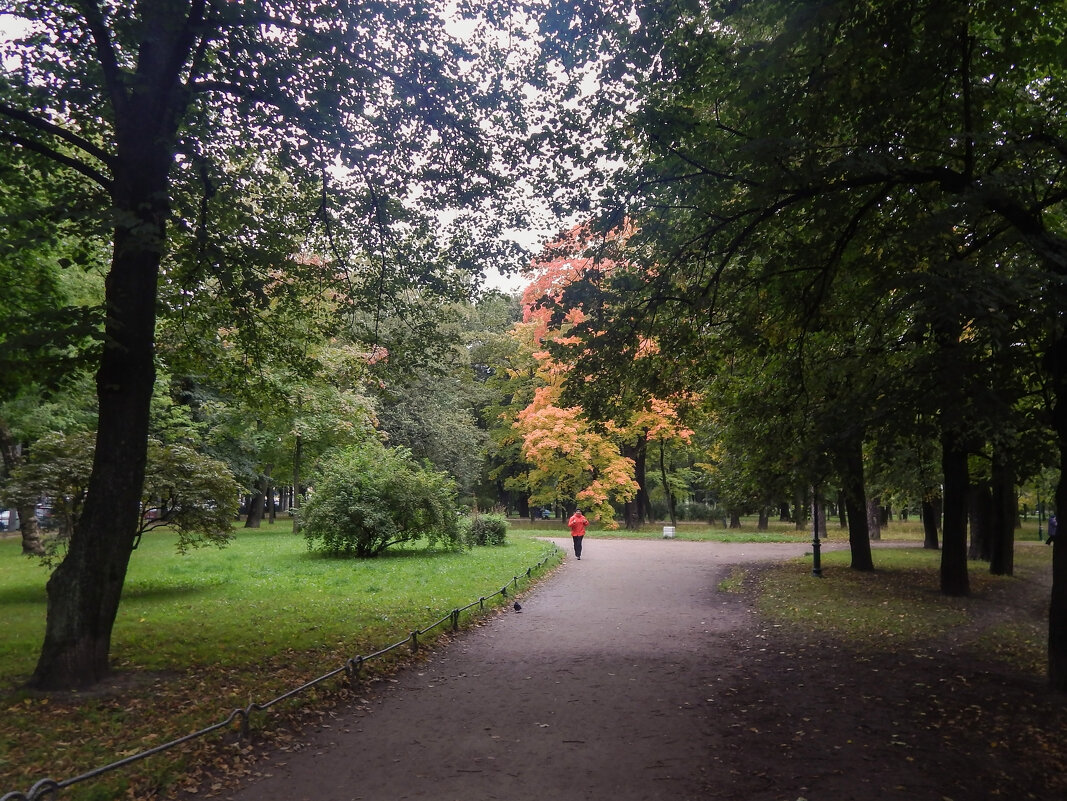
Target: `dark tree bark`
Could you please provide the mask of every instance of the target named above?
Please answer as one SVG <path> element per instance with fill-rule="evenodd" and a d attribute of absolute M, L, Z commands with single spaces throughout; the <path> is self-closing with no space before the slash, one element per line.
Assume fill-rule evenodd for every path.
<path fill-rule="evenodd" d="M 303 458 L 303 439 L 301 434 L 297 433 L 295 439 L 293 462 L 293 480 L 291 510 L 293 510 L 292 519 L 292 529 L 294 534 L 300 532 L 300 518 L 299 511 L 301 504 L 301 494 L 300 494 L 302 462 Z"/>
<path fill-rule="evenodd" d="M 729 517 L 729 529 L 740 529 L 742 526 L 739 514 L 737 512 L 731 511 Z"/>
<path fill-rule="evenodd" d="M 970 526 L 970 536 L 968 548 L 968 559 L 975 560 L 990 561 L 992 530 L 993 500 L 989 482 L 983 482 L 979 484 L 970 486 L 968 492 L 968 515 Z"/>
<path fill-rule="evenodd" d="M 624 513 L 627 530 L 637 530 L 651 515 L 651 505 L 647 489 L 647 473 L 646 469 L 647 441 L 643 438 L 635 445 L 622 448 L 622 454 L 634 461 L 634 476 L 638 486 L 638 492 L 634 499 L 626 502 L 624 506 Z"/>
<path fill-rule="evenodd" d="M 867 500 L 866 507 L 864 511 L 867 521 L 869 536 L 870 540 L 881 540 L 881 525 L 879 498 L 872 498 Z"/>
<path fill-rule="evenodd" d="M 1052 544 L 1053 551 L 1052 586 L 1049 610 L 1048 657 L 1049 684 L 1052 690 L 1061 693 L 1067 693 L 1067 535 L 1059 534 L 1059 528 Z M 1067 508 L 1067 339 L 1061 326 L 1058 338 L 1054 339 L 1048 351 L 1047 362 L 1054 394 L 1052 420 L 1058 446 L 1060 475 L 1055 494 L 1055 511 L 1060 516 Z M 1062 303 L 1056 306 L 1061 316 L 1064 307 Z"/>
<path fill-rule="evenodd" d="M 154 128 L 161 111 L 147 103 L 142 118 L 149 129 L 130 132 L 116 168 L 114 203 L 120 224 L 116 230 L 113 260 L 106 282 L 106 333 L 97 380 L 99 411 L 95 456 L 85 505 L 63 561 L 47 583 L 48 609 L 45 639 L 30 686 L 44 690 L 91 686 L 107 674 L 112 630 L 139 521 L 139 501 L 144 478 L 150 405 L 155 376 L 153 355 L 157 282 L 167 205 L 168 133 Z"/>
<path fill-rule="evenodd" d="M 858 440 L 851 443 L 846 451 L 839 454 L 839 465 L 843 483 L 842 491 L 849 527 L 849 537 L 852 569 L 863 571 L 873 571 L 874 567 L 868 523 L 867 508 L 862 452 L 862 441 Z"/>
<path fill-rule="evenodd" d="M 845 494 L 843 490 L 839 490 L 837 494 L 837 509 L 840 528 L 844 529 L 848 527 L 848 519 L 847 508 L 845 498 Z"/>
<path fill-rule="evenodd" d="M 951 431 L 943 431 L 942 436 L 942 465 L 944 480 L 943 502 L 944 506 L 943 543 L 940 571 L 940 587 L 942 594 L 950 596 L 965 596 L 969 594 L 969 580 L 967 564 L 967 494 L 969 479 L 966 451 Z"/>
<path fill-rule="evenodd" d="M 767 531 L 769 528 L 769 509 L 766 507 L 761 507 L 759 511 L 757 530 L 760 531 Z"/>
<path fill-rule="evenodd" d="M 665 461 L 665 446 L 662 438 L 659 444 L 659 461 L 662 484 L 666 501 L 668 514 L 672 526 L 677 526 L 674 496 L 669 484 Z"/>
<path fill-rule="evenodd" d="M 994 451 L 992 470 L 992 504 L 990 572 L 995 575 L 1013 575 L 1014 559 L 1015 523 L 1017 516 L 1017 501 L 1014 489 L 1014 472 L 1009 461 L 998 451 Z"/>
<path fill-rule="evenodd" d="M 922 499 L 922 519 L 924 531 L 924 548 L 936 550 L 940 547 L 939 540 L 939 525 L 941 516 L 939 499 L 928 495 Z"/>
<path fill-rule="evenodd" d="M 244 528 L 260 528 L 263 520 L 266 507 L 266 495 L 263 486 L 263 478 L 261 477 L 260 481 L 249 501 L 247 514 Z"/>
<path fill-rule="evenodd" d="M 802 490 L 797 490 L 794 495 L 794 503 L 795 515 L 794 520 L 796 531 L 802 531 L 806 529 L 807 517 L 805 494 Z"/>

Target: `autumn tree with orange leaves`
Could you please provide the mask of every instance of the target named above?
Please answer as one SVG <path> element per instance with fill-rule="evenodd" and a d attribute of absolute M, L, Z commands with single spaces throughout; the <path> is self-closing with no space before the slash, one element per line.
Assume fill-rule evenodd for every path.
<path fill-rule="evenodd" d="M 585 303 L 561 307 L 564 290 L 579 279 L 611 273 L 615 263 L 611 256 L 625 235 L 625 229 L 598 240 L 587 226 L 577 226 L 549 245 L 532 269 L 532 280 L 523 294 L 523 321 L 515 326 L 514 335 L 534 358 L 538 386 L 529 405 L 518 414 L 514 426 L 522 438 L 522 455 L 532 466 L 523 477 L 532 503 L 578 505 L 609 528 L 615 528 L 616 506 L 623 506 L 627 527 L 636 528 L 651 514 L 644 466 L 648 443 L 686 443 L 693 433 L 682 424 L 674 400 L 634 395 L 623 388 L 628 400 L 622 413 L 612 420 L 595 421 L 581 405 L 567 405 L 562 400 L 566 384 L 584 380 L 572 370 L 567 353 L 578 341 L 569 334 L 573 327 L 589 320 Z M 669 510 L 673 508 L 661 451 L 660 461 Z"/>

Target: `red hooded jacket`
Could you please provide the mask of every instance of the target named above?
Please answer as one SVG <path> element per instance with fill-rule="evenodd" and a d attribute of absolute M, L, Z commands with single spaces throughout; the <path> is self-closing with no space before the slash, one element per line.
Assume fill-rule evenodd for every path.
<path fill-rule="evenodd" d="M 580 510 L 575 512 L 569 519 L 567 523 L 570 528 L 572 537 L 584 536 L 586 527 L 590 523 Z"/>

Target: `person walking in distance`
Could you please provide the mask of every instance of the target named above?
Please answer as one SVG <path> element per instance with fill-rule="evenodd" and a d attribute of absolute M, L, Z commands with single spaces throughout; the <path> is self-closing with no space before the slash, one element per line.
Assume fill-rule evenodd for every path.
<path fill-rule="evenodd" d="M 568 520 L 568 525 L 571 532 L 575 555 L 578 560 L 581 560 L 582 544 L 586 528 L 589 522 L 579 508 Z"/>

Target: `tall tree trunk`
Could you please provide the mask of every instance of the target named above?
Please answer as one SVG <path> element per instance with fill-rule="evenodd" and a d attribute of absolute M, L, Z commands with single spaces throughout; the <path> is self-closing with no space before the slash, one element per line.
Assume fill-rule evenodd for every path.
<path fill-rule="evenodd" d="M 767 531 L 769 528 L 769 511 L 768 507 L 761 507 L 759 511 L 757 530 L 763 532 Z"/>
<path fill-rule="evenodd" d="M 844 529 L 848 527 L 848 520 L 847 507 L 845 499 L 845 494 L 843 490 L 839 490 L 837 494 L 837 509 L 840 529 Z"/>
<path fill-rule="evenodd" d="M 267 464 L 264 469 L 263 493 L 264 495 L 269 522 L 273 525 L 276 521 L 276 517 L 277 507 L 274 500 L 275 490 L 272 479 L 272 475 L 273 464 Z"/>
<path fill-rule="evenodd" d="M 940 506 L 938 497 L 927 494 L 923 497 L 921 509 L 924 532 L 924 548 L 936 550 L 940 547 L 939 540 Z"/>
<path fill-rule="evenodd" d="M 862 448 L 862 441 L 858 440 L 849 444 L 848 448 L 839 455 L 839 468 L 842 475 L 843 484 L 842 491 L 849 528 L 849 538 L 851 554 L 851 568 L 860 571 L 873 571 L 874 567 L 868 523 Z"/>
<path fill-rule="evenodd" d="M 975 560 L 990 561 L 991 526 L 992 522 L 993 506 L 992 495 L 989 483 L 984 481 L 980 484 L 971 485 L 968 490 L 968 516 L 970 524 L 970 537 L 968 549 L 968 559 Z"/>
<path fill-rule="evenodd" d="M 942 431 L 942 467 L 944 479 L 943 501 L 944 507 L 943 544 L 940 568 L 940 587 L 942 594 L 953 596 L 965 596 L 969 594 L 969 580 L 967 564 L 967 494 L 969 479 L 966 451 L 951 430 Z"/>
<path fill-rule="evenodd" d="M 638 488 L 637 494 L 632 500 L 625 502 L 624 509 L 625 524 L 628 530 L 638 530 L 649 515 L 651 506 L 647 489 L 646 455 L 647 451 L 647 441 L 642 438 L 635 445 L 622 448 L 622 454 L 634 461 L 634 475 Z"/>
<path fill-rule="evenodd" d="M 869 498 L 864 511 L 867 521 L 868 531 L 870 540 L 881 540 L 881 534 L 880 500 L 876 498 Z"/>
<path fill-rule="evenodd" d="M 139 504 L 145 471 L 149 412 L 156 374 L 153 355 L 157 283 L 166 212 L 166 168 L 149 162 L 129 164 L 124 172 L 116 169 L 117 217 L 131 227 L 116 229 L 112 265 L 106 280 L 106 315 L 104 345 L 97 377 L 99 410 L 95 454 L 85 505 L 64 559 L 47 582 L 48 607 L 45 640 L 29 686 L 46 690 L 88 687 L 108 673 L 111 635 L 139 521 Z M 154 144 L 160 135 L 154 131 L 141 134 Z"/>
<path fill-rule="evenodd" d="M 292 525 L 294 534 L 299 533 L 300 529 L 300 516 L 299 512 L 301 504 L 301 476 L 303 453 L 303 439 L 301 434 L 297 433 L 295 439 L 293 462 L 293 492 L 291 510 L 292 508 Z"/>
<path fill-rule="evenodd" d="M 659 463 L 662 483 L 667 506 L 668 515 L 672 526 L 677 526 L 676 514 L 673 493 L 669 484 L 665 461 L 665 446 L 664 442 L 661 438 L 659 444 Z"/>
<path fill-rule="evenodd" d="M 729 515 L 729 529 L 740 529 L 742 526 L 739 514 L 737 512 L 731 511 Z"/>
<path fill-rule="evenodd" d="M 1067 693 L 1067 533 L 1061 533 L 1059 528 L 1053 541 L 1052 574 L 1052 585 L 1049 609 L 1048 653 L 1048 674 L 1050 689 L 1060 693 Z M 1055 511 L 1060 517 L 1067 508 L 1067 338 L 1061 328 L 1054 337 L 1046 358 L 1052 384 L 1054 401 L 1052 412 L 1052 421 L 1059 451 L 1059 478 L 1055 492 Z M 1060 311 L 1064 308 L 1063 303 L 1059 302 L 1052 307 Z"/>
<path fill-rule="evenodd" d="M 244 528 L 260 528 L 263 520 L 266 506 L 266 497 L 263 488 L 263 483 L 264 479 L 261 476 L 252 496 L 249 501 L 247 514 Z"/>
<path fill-rule="evenodd" d="M 1015 523 L 1017 516 L 1017 501 L 1014 489 L 1014 474 L 1010 461 L 1006 459 L 999 449 L 994 449 L 992 466 L 992 516 L 990 572 L 995 575 L 1013 575 L 1014 559 Z"/>
<path fill-rule="evenodd" d="M 802 531 L 806 529 L 807 515 L 806 510 L 805 493 L 799 489 L 794 492 L 794 501 L 795 517 L 794 521 L 796 531 Z"/>

